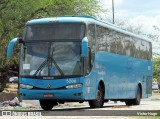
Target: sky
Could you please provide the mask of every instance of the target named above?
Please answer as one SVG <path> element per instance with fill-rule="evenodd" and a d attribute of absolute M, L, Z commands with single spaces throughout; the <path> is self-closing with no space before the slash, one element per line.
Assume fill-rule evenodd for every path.
<path fill-rule="evenodd" d="M 128 22 L 126 23 L 131 24 L 136 27 L 141 26 L 141 31 L 145 33 L 146 34 L 156 34 L 160 35 L 160 31 L 156 30 L 154 30 L 153 26 L 156 25 L 159 29 L 160 27 L 160 0 L 114 0 L 115 19 L 115 22 L 118 21 L 128 20 L 126 21 Z M 102 15 L 104 19 L 108 19 L 108 20 L 112 21 L 112 0 L 100 0 L 101 4 L 103 4 L 103 7 L 109 11 Z M 160 53 L 160 39 L 159 37 L 159 41 L 155 43 L 156 42 L 151 43 L 153 44 L 153 51 L 157 50 L 155 51 L 159 53 Z"/>

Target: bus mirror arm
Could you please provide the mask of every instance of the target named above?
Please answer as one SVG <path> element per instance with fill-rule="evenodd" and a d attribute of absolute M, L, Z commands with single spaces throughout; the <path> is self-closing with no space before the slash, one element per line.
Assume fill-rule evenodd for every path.
<path fill-rule="evenodd" d="M 18 43 L 23 43 L 23 39 L 22 38 L 18 38 Z"/>

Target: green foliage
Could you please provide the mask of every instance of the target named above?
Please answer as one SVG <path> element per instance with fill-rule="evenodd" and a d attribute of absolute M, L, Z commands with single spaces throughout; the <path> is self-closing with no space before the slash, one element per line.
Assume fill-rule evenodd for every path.
<path fill-rule="evenodd" d="M 160 58 L 155 58 L 153 61 L 153 79 L 158 82 L 160 82 Z"/>
<path fill-rule="evenodd" d="M 2 69 L 6 65 L 10 64 L 14 61 L 18 62 L 19 57 L 18 55 L 19 47 L 17 46 L 15 51 L 16 51 L 12 60 L 6 60 L 6 56 L 5 54 L 7 46 L 10 40 L 15 37 L 22 37 L 24 26 L 27 21 L 33 19 L 45 17 L 53 17 L 63 15 L 80 15 L 85 14 L 93 16 L 97 16 L 96 15 L 101 9 L 98 3 L 98 0 L 0 0 L 0 68 Z"/>

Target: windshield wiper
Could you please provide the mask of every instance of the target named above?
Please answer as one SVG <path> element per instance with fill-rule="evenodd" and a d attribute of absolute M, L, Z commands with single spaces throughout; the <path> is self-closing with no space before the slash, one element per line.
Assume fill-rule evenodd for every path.
<path fill-rule="evenodd" d="M 50 46 L 48 49 L 48 57 L 46 57 L 46 58 L 38 68 L 36 71 L 33 75 L 34 76 L 35 76 L 42 71 L 42 70 L 49 61 L 50 61 L 50 56 L 49 58 L 50 54 Z M 48 65 L 48 67 L 49 67 L 49 66 Z M 48 69 L 48 71 L 49 71 L 49 70 Z"/>
<path fill-rule="evenodd" d="M 35 76 L 39 73 L 37 72 L 41 72 L 44 67 L 48 62 L 49 65 L 48 66 L 49 70 L 48 71 L 50 75 L 50 70 L 52 67 L 52 62 L 53 62 L 55 66 L 63 77 L 64 75 L 64 73 L 63 72 L 56 62 L 53 57 L 53 53 L 54 49 L 52 51 L 51 57 L 49 52 L 51 48 L 49 48 L 48 55 L 49 53 L 49 57 L 48 57 L 44 60 L 45 61 L 41 63 L 43 64 L 41 64 L 33 75 L 34 76 Z"/>
<path fill-rule="evenodd" d="M 50 64 L 51 62 L 51 68 L 52 66 L 52 61 L 62 76 L 64 76 L 64 73 L 63 72 L 56 62 L 53 57 L 53 53 L 54 49 L 52 49 L 52 53 L 50 58 L 51 58 L 50 62 L 51 60 Z"/>
<path fill-rule="evenodd" d="M 38 72 L 42 72 L 41 71 L 49 60 L 48 56 L 44 61 L 45 62 L 41 62 L 43 63 L 41 64 L 33 75 L 34 76 L 36 76 Z"/>

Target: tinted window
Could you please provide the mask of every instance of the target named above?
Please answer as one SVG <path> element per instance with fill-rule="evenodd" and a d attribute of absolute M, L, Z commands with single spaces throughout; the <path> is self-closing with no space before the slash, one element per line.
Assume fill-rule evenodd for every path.
<path fill-rule="evenodd" d="M 152 57 L 152 51 L 151 43 L 140 39 L 135 37 L 130 36 L 116 31 L 103 27 L 99 26 L 96 27 L 97 35 L 97 47 L 96 45 L 97 51 L 105 51 L 122 55 L 130 56 L 138 58 L 149 59 L 153 58 Z"/>
<path fill-rule="evenodd" d="M 88 61 L 86 61 L 87 69 L 87 75 L 89 73 L 92 68 L 94 60 L 95 52 L 95 36 L 94 31 L 95 25 L 93 24 L 89 24 L 91 25 L 88 25 L 87 35 L 89 42 L 89 55 L 86 60 Z"/>
<path fill-rule="evenodd" d="M 50 40 L 48 41 L 57 40 L 63 40 L 70 39 L 75 40 L 82 39 L 84 36 L 85 30 L 85 26 L 84 24 L 76 23 L 55 23 L 51 24 L 44 24 L 34 25 L 26 26 L 26 33 L 25 40 Z"/>
<path fill-rule="evenodd" d="M 90 46 L 93 51 L 94 47 L 94 25 L 90 24 L 92 25 L 88 25 L 88 32 L 87 32 L 89 43 L 89 48 Z"/>
<path fill-rule="evenodd" d="M 82 63 L 80 55 L 80 52 L 81 42 L 39 42 L 37 43 L 25 43 L 25 44 L 22 49 L 23 51 L 21 52 L 23 57 L 21 57 L 20 74 L 22 76 L 32 76 L 36 74 L 36 76 L 62 76 L 61 72 L 65 75 L 63 76 L 72 75 L 82 75 Z"/>

